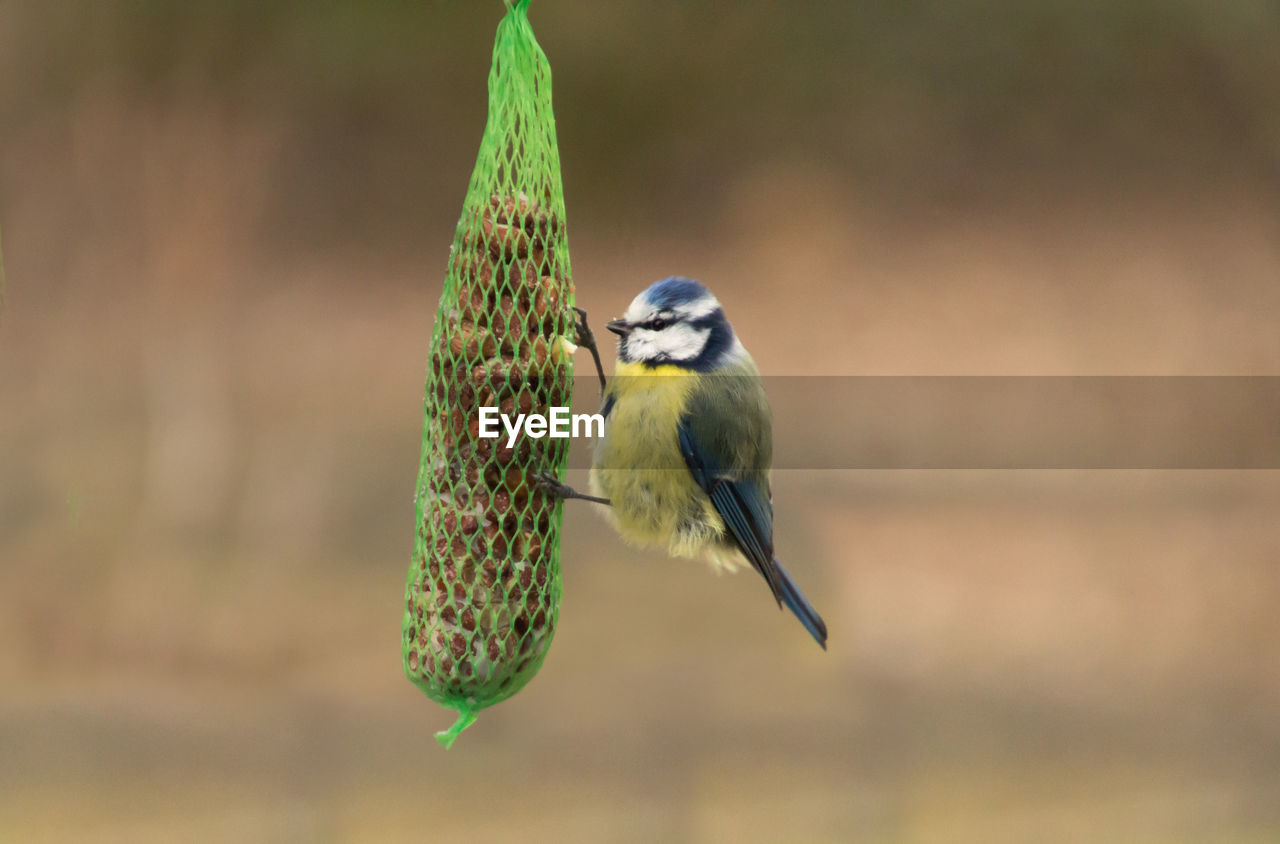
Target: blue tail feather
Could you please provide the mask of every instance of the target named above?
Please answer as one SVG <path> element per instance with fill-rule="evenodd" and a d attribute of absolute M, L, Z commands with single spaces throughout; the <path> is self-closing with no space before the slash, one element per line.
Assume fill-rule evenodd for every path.
<path fill-rule="evenodd" d="M 789 574 L 775 557 L 773 561 L 780 576 L 782 602 L 798 618 L 805 628 L 824 650 L 826 650 L 827 630 L 825 623 L 818 613 L 803 595 Z"/>

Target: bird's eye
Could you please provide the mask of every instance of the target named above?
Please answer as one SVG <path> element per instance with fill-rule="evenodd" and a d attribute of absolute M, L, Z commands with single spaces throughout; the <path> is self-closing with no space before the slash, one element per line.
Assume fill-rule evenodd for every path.
<path fill-rule="evenodd" d="M 668 325 L 668 321 L 661 318 L 652 320 L 649 324 L 650 328 L 655 331 L 661 331 Z"/>

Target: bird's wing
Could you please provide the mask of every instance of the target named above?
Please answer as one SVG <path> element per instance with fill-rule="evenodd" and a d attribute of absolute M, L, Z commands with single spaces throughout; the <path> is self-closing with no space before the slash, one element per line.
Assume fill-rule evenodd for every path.
<path fill-rule="evenodd" d="M 684 461 L 695 481 L 709 497 L 736 544 L 750 563 L 765 578 L 779 603 L 783 598 L 783 576 L 773 555 L 772 507 L 768 477 L 768 466 L 771 455 L 770 425 L 767 401 L 757 379 L 730 377 L 703 376 L 699 391 L 692 396 L 678 427 L 679 444 Z"/>

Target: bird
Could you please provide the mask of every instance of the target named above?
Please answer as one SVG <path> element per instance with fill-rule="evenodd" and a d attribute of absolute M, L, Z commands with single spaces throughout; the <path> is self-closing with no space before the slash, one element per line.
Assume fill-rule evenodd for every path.
<path fill-rule="evenodd" d="M 606 324 L 619 339 L 615 372 L 603 390 L 604 432 L 596 443 L 590 475 L 591 495 L 579 493 L 548 474 L 543 483 L 557 497 L 583 499 L 607 506 L 606 516 L 625 540 L 640 547 L 661 547 L 674 557 L 702 557 L 716 567 L 732 571 L 748 565 L 764 578 L 779 606 L 788 608 L 825 651 L 827 626 L 775 555 L 771 490 L 772 412 L 756 364 L 735 333 L 719 301 L 702 283 L 677 275 L 655 282 L 634 298 L 623 316 Z M 583 312 L 579 310 L 578 336 L 599 358 Z"/>

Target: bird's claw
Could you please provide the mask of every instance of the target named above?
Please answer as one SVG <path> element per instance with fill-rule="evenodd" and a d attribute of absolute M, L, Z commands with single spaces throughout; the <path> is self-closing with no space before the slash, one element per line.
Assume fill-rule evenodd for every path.
<path fill-rule="evenodd" d="M 600 383 L 602 395 L 606 388 L 606 381 L 596 339 L 589 325 L 585 309 L 574 306 L 573 309 L 576 315 L 575 325 L 576 337 L 576 344 L 581 347 L 587 348 L 591 353 Z"/>
<path fill-rule="evenodd" d="M 609 499 L 580 493 L 560 481 L 557 476 L 549 472 L 544 471 L 537 473 L 534 477 L 534 485 L 550 497 L 562 500 L 574 499 L 587 501 L 608 506 L 612 503 Z"/>
<path fill-rule="evenodd" d="M 586 310 L 580 307 L 574 306 L 572 310 L 576 313 L 575 325 L 577 345 L 591 349 L 596 347 L 596 340 L 587 320 Z"/>
<path fill-rule="evenodd" d="M 557 476 L 550 472 L 543 471 L 534 476 L 535 486 L 549 496 L 555 498 L 564 498 L 569 497 L 566 493 L 571 495 L 574 491 L 569 487 L 559 480 Z"/>

